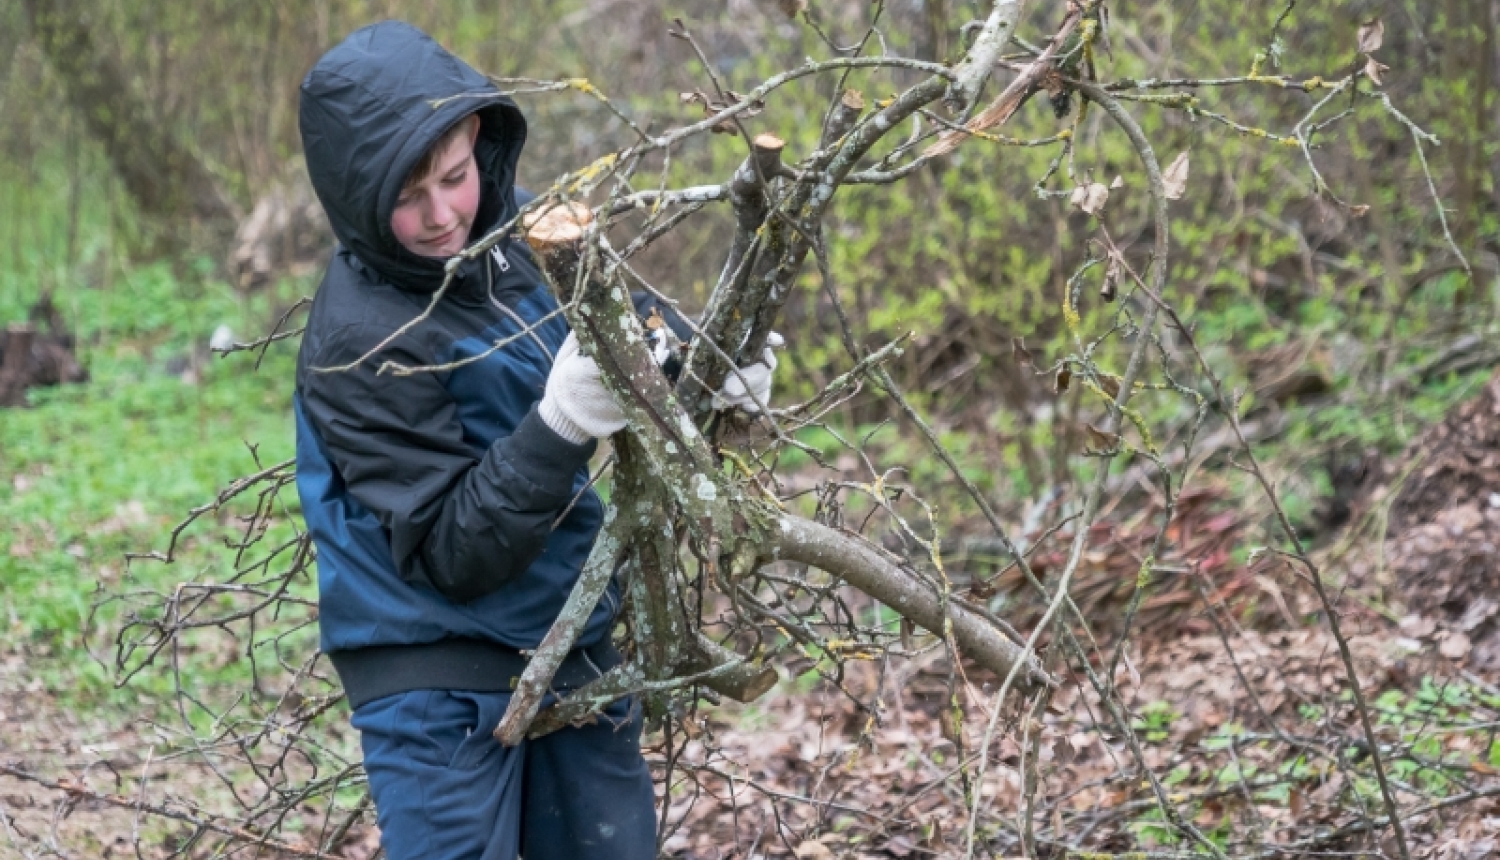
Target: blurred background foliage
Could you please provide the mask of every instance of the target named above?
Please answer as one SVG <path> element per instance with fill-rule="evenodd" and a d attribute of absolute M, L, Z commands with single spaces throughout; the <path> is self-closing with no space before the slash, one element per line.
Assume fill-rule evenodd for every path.
<path fill-rule="evenodd" d="M 0 412 L 0 514 L 17 525 L 0 535 L 0 593 L 12 607 L 70 605 L 65 617 L 10 610 L 22 633 L 66 629 L 126 546 L 160 542 L 176 515 L 252 465 L 247 442 L 270 463 L 288 456 L 293 341 L 273 346 L 257 375 L 246 358 L 209 359 L 208 333 L 226 324 L 245 340 L 264 332 L 316 279 L 288 271 L 250 292 L 233 286 L 230 233 L 267 192 L 298 183 L 297 91 L 302 75 L 322 52 L 358 26 L 387 17 L 407 18 L 492 76 L 585 77 L 655 131 L 699 117 L 678 94 L 711 87 L 687 44 L 666 34 L 677 15 L 693 29 L 726 86 L 739 92 L 810 57 L 859 41 L 875 6 L 862 0 L 812 0 L 804 19 L 767 0 L 662 4 L 645 0 L 203 0 L 187 4 L 146 0 L 0 0 L 0 320 L 20 320 L 39 296 L 50 293 L 77 334 L 91 384 L 31 393 L 32 410 Z M 1377 16 L 1386 23 L 1384 89 L 1404 113 L 1443 142 L 1425 153 L 1469 276 L 1446 239 L 1409 131 L 1369 98 L 1349 100 L 1354 115 L 1319 135 L 1313 159 L 1338 198 L 1369 210 L 1360 217 L 1320 196 L 1298 150 L 1169 107 L 1131 103 L 1162 161 L 1191 152 L 1190 188 L 1174 208 L 1171 296 L 1218 371 L 1248 396 L 1299 523 L 1312 531 L 1338 524 L 1340 496 L 1487 374 L 1487 364 L 1442 364 L 1457 345 L 1493 335 L 1500 228 L 1496 6 L 1491 0 L 1384 0 L 1296 5 L 1274 42 L 1270 34 L 1284 3 L 1149 0 L 1112 9 L 1111 50 L 1099 57 L 1099 77 L 1229 77 L 1252 71 L 1333 79 L 1357 67 L 1356 27 Z M 1018 148 L 971 140 L 945 161 L 897 185 L 845 188 L 829 224 L 832 284 L 874 346 L 913 330 L 913 345 L 893 368 L 987 493 L 1012 510 L 1068 482 L 1092 406 L 1017 360 L 1021 340 L 1043 370 L 1071 348 L 1060 318 L 1065 281 L 1089 253 L 1090 217 L 1036 189 L 1058 147 Z M 594 99 L 576 93 L 519 97 L 531 127 L 521 179 L 533 189 L 630 141 L 630 132 Z M 1095 110 L 1077 126 L 1077 180 L 1123 180 L 1106 209 L 1110 234 L 1140 257 L 1150 242 L 1143 174 L 1117 131 Z M 695 309 L 720 272 L 730 214 L 708 208 L 649 252 L 642 274 Z M 805 395 L 849 366 L 812 265 L 781 326 L 790 339 L 784 396 Z M 987 4 L 954 0 L 894 0 L 884 5 L 881 34 L 892 52 L 942 60 L 958 55 L 960 26 L 987 13 Z M 808 152 L 837 80 L 819 77 L 782 88 L 746 127 L 783 136 L 794 159 Z M 1200 89 L 1201 106 L 1272 134 L 1287 134 L 1318 97 L 1294 88 Z M 173 171 L 206 170 L 217 202 L 155 199 L 100 122 L 151 130 L 151 145 L 185 155 L 160 156 L 155 182 L 170 183 Z M 744 154 L 737 137 L 697 137 L 672 153 L 670 185 L 725 181 Z M 1036 98 L 1004 130 L 1018 139 L 1049 137 L 1075 123 Z M 941 474 L 899 428 L 878 438 L 918 484 Z M 1170 429 L 1191 411 L 1182 398 L 1143 399 L 1151 425 Z M 848 85 L 881 100 L 909 81 L 888 72 L 851 75 Z M 1022 33 L 1039 41 L 1060 16 L 1054 3 L 1032 3 Z M 855 400 L 841 420 L 866 431 L 888 417 L 872 400 Z M 1105 319 L 1096 270 L 1083 295 L 1086 325 Z M 85 35 L 97 62 L 69 62 L 68 48 Z M 958 524 L 970 513 L 956 494 L 949 509 Z M 1045 188 L 1066 193 L 1072 185 L 1061 172 Z"/>

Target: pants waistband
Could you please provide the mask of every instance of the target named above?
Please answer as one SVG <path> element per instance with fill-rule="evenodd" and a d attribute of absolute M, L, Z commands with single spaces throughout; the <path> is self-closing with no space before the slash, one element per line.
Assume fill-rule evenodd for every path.
<path fill-rule="evenodd" d="M 497 643 L 468 639 L 452 639 L 426 644 L 374 646 L 332 653 L 328 655 L 343 684 L 351 709 L 383 697 L 421 689 L 443 689 L 494 692 L 513 691 L 530 659 L 517 649 Z M 623 662 L 619 652 L 607 641 L 570 651 L 554 677 L 551 688 L 559 691 L 577 689 Z"/>

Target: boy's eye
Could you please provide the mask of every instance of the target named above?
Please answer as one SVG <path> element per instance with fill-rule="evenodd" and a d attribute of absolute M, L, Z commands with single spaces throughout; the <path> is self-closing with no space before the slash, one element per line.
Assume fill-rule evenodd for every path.
<path fill-rule="evenodd" d="M 448 185 L 456 185 L 462 183 L 466 177 L 466 170 L 461 170 L 448 174 L 444 179 L 444 183 Z"/>

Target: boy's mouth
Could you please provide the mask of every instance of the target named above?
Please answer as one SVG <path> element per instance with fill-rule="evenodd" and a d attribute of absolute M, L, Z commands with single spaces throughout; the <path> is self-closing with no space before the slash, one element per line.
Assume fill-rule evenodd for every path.
<path fill-rule="evenodd" d="M 438 247 L 446 245 L 453 237 L 458 228 L 454 227 L 444 233 L 430 239 L 423 241 L 422 244 L 434 247 Z"/>

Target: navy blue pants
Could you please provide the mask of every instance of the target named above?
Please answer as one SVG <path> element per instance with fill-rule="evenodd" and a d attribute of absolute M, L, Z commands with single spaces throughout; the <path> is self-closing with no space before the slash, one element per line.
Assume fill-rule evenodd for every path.
<path fill-rule="evenodd" d="M 419 690 L 375 700 L 356 709 L 351 722 L 361 733 L 365 764 L 387 860 L 539 860 L 654 860 L 656 844 L 653 786 L 639 746 L 640 717 L 629 701 L 616 702 L 591 725 L 566 729 L 505 749 L 492 736 L 512 694 Z"/>

